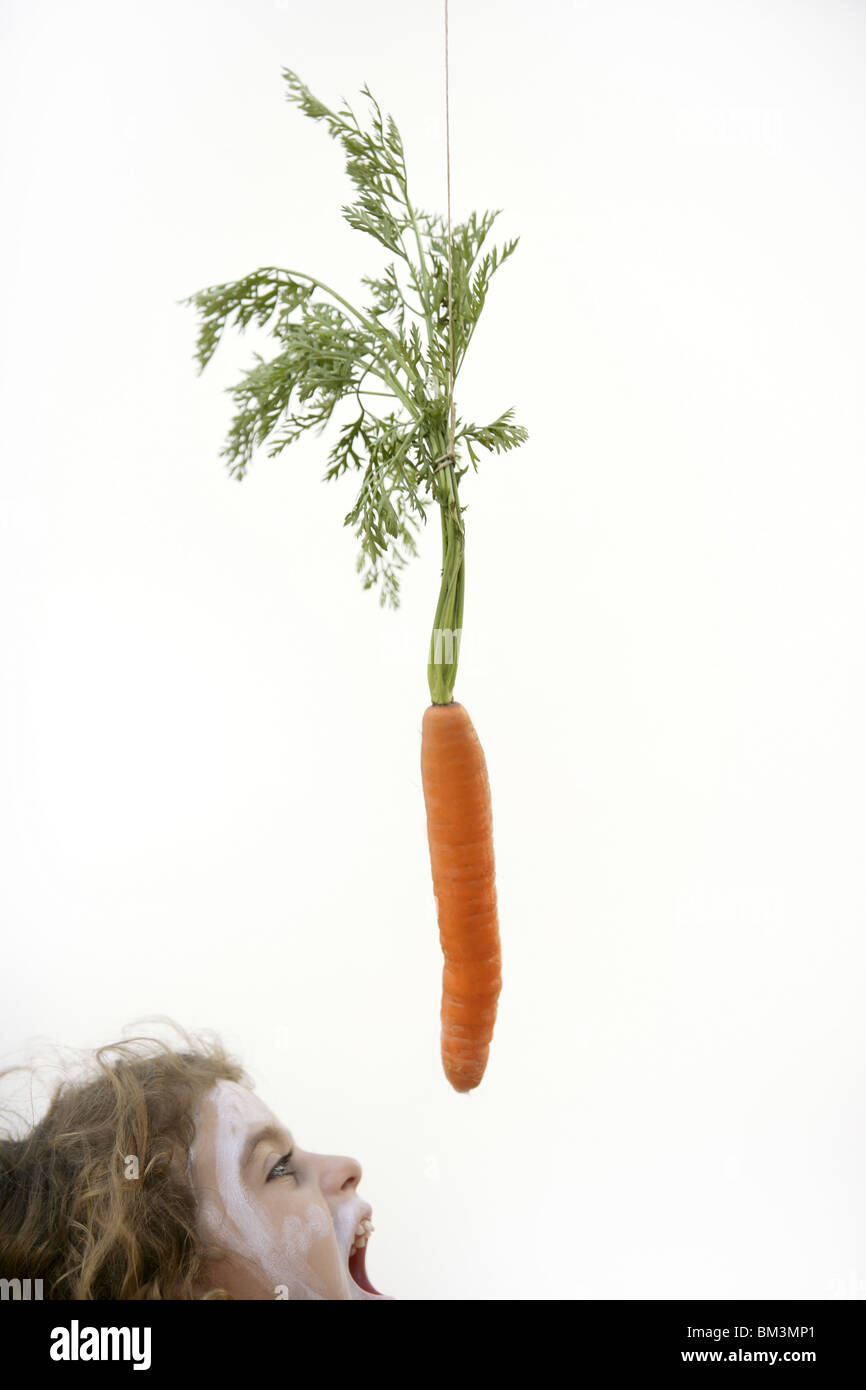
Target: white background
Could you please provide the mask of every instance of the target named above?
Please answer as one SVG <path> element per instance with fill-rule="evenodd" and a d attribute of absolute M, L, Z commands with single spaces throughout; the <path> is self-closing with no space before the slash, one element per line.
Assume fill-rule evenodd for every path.
<path fill-rule="evenodd" d="M 360 1157 L 377 1230 L 368 1265 L 375 1284 L 403 1299 L 866 1297 L 864 742 L 866 257 L 866 8 L 853 0 L 451 3 L 452 212 L 502 208 L 493 239 L 522 238 L 493 287 L 457 391 L 460 410 L 483 423 L 510 405 L 532 438 L 467 475 L 468 585 L 458 690 L 485 745 L 493 796 L 505 982 L 488 1073 L 479 1091 L 460 1097 L 443 1080 L 438 1049 L 440 966 L 419 768 L 427 647 L 439 578 L 438 523 L 428 529 L 397 614 L 380 609 L 354 573 L 356 539 L 342 525 L 356 482 L 322 483 L 332 429 L 231 481 L 218 454 L 232 413 L 227 389 L 261 341 L 233 338 L 199 379 L 192 358 L 196 320 L 181 297 L 269 262 L 314 273 L 356 300 L 388 256 L 339 214 L 352 195 L 341 148 L 285 98 L 281 67 L 292 67 L 324 102 L 365 112 L 364 81 L 402 129 L 416 203 L 445 212 L 443 13 L 441 3 L 7 3 L 3 6 L 2 619 L 2 916 L 5 946 L 0 1061 L 18 1061 L 48 1043 L 92 1048 L 153 1013 L 220 1034 L 304 1147 Z"/>

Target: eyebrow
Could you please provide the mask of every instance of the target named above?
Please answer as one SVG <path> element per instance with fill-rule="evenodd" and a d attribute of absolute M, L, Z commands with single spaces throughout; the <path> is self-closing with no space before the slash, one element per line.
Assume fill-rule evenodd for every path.
<path fill-rule="evenodd" d="M 241 1155 L 241 1168 L 245 1169 L 251 1160 L 257 1148 L 263 1143 L 269 1141 L 275 1144 L 276 1148 L 281 1148 L 285 1142 L 286 1131 L 272 1125 L 267 1125 L 253 1131 L 248 1137 Z M 293 1143 L 289 1144 L 289 1151 L 293 1151 Z"/>

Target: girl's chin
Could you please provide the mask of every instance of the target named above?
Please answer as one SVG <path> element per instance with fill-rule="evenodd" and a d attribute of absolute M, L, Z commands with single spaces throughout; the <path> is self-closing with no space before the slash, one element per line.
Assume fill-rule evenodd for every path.
<path fill-rule="evenodd" d="M 396 1301 L 394 1296 L 376 1293 L 371 1293 L 358 1287 L 350 1277 L 349 1283 L 350 1291 L 350 1299 L 357 1301 Z"/>

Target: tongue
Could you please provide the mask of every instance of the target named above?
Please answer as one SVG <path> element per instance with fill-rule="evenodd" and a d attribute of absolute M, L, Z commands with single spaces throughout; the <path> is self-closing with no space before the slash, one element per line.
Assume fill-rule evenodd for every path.
<path fill-rule="evenodd" d="M 353 1280 L 360 1288 L 369 1293 L 380 1296 L 379 1291 L 373 1287 L 366 1273 L 365 1263 L 366 1257 L 366 1247 L 361 1247 L 351 1255 L 348 1262 L 349 1272 Z"/>

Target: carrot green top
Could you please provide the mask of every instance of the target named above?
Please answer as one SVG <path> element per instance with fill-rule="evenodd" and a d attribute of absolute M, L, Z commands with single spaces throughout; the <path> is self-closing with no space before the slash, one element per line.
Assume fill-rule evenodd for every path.
<path fill-rule="evenodd" d="M 471 216 L 451 231 L 451 318 L 449 339 L 448 232 L 442 216 L 425 213 L 410 201 L 402 139 L 391 115 L 384 118 L 366 83 L 362 90 L 371 105 L 369 130 L 363 127 L 347 104 L 334 113 L 320 102 L 292 71 L 283 69 L 289 96 L 309 118 L 326 122 L 330 135 L 342 143 L 357 198 L 341 211 L 352 227 L 370 234 L 396 257 L 375 277 L 363 277 L 373 302 L 362 310 L 313 275 L 267 266 L 236 281 L 201 290 L 184 301 L 199 310 L 196 358 L 202 371 L 213 355 L 226 327 L 267 326 L 278 347 L 270 362 L 254 353 L 254 364 L 231 390 L 236 409 L 222 453 L 233 476 L 242 479 L 255 450 L 267 443 L 269 456 L 277 455 L 309 428 L 321 432 L 343 399 L 355 406 L 328 455 L 327 481 L 355 469 L 363 475 L 354 506 L 345 518 L 362 544 L 356 563 L 366 589 L 379 584 L 381 605 L 399 606 L 399 571 L 417 552 L 413 535 L 432 503 L 440 507 L 443 551 L 442 581 L 431 640 L 428 679 L 433 704 L 452 701 L 463 612 L 465 532 L 457 485 L 469 466 L 460 466 L 458 445 L 463 444 L 476 471 L 478 458 L 472 444 L 496 453 L 518 446 L 529 436 L 507 410 L 486 427 L 454 419 L 454 452 L 449 451 L 453 387 L 481 313 L 491 277 L 517 246 L 519 237 L 478 257 L 499 210 Z"/>

